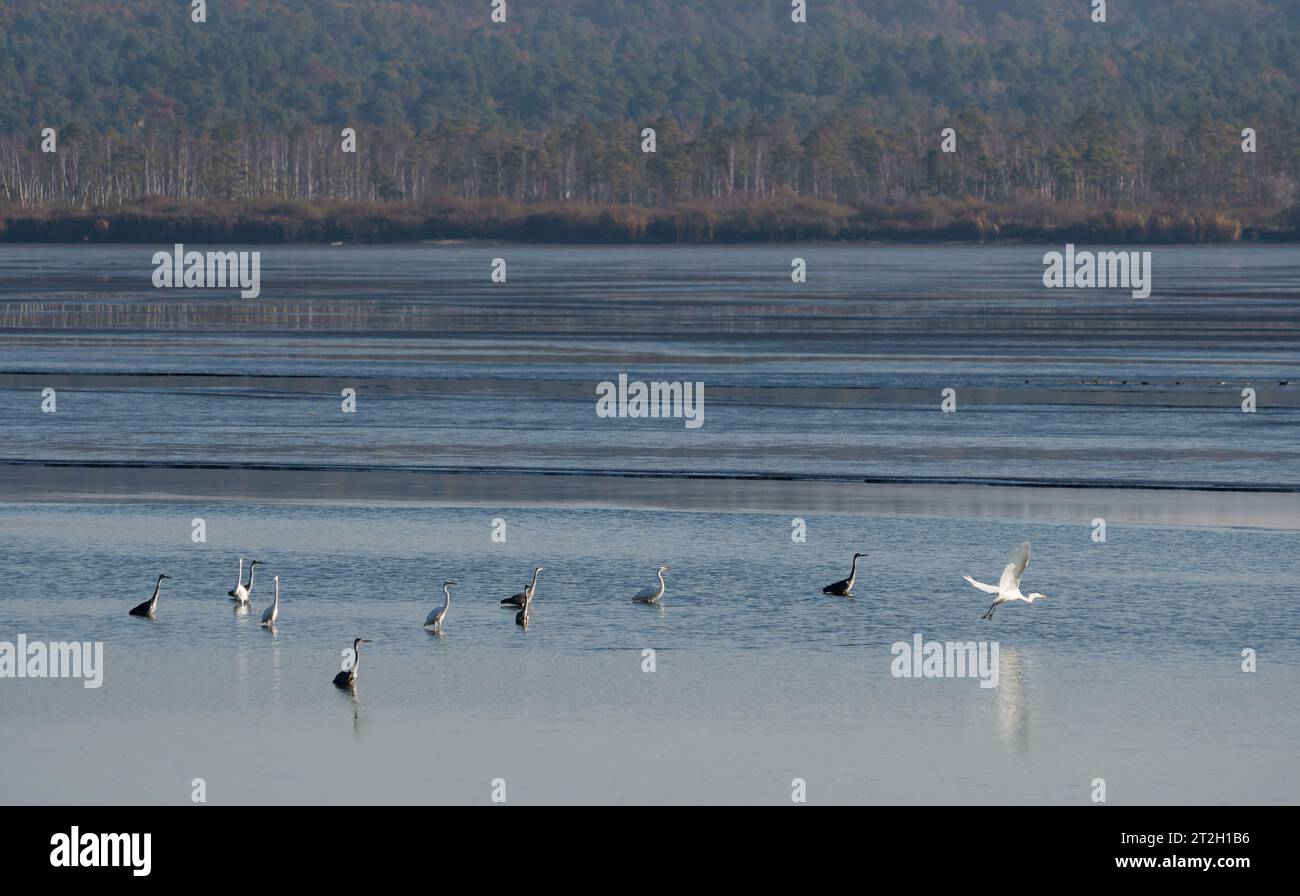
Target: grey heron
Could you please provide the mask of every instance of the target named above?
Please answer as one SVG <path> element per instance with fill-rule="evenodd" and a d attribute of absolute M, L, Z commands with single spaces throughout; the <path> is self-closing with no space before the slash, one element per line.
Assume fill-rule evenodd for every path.
<path fill-rule="evenodd" d="M 155 617 L 162 581 L 171 577 L 164 574 L 159 574 L 152 597 L 148 600 L 138 605 L 129 611 L 130 615 L 151 618 Z"/>
<path fill-rule="evenodd" d="M 831 584 L 822 589 L 822 593 L 840 596 L 852 596 L 852 590 L 854 586 L 856 578 L 856 564 L 859 558 L 866 555 L 862 553 L 855 553 L 853 556 L 850 575 L 848 578 Z"/>
<path fill-rule="evenodd" d="M 236 588 L 229 592 L 229 596 L 239 604 L 247 604 L 250 600 L 255 578 L 255 567 L 259 565 L 263 565 L 261 560 L 252 560 L 249 565 L 249 576 L 247 585 L 241 584 L 237 584 Z"/>
<path fill-rule="evenodd" d="M 335 686 L 342 689 L 347 689 L 355 686 L 359 665 L 359 648 L 361 644 L 373 643 L 370 639 L 355 638 L 353 647 L 352 663 L 349 669 L 338 672 L 332 681 Z"/>
<path fill-rule="evenodd" d="M 521 609 L 516 613 L 515 620 L 516 624 L 527 630 L 531 614 L 532 593 L 531 590 L 524 599 Z"/>
<path fill-rule="evenodd" d="M 238 593 L 243 586 L 243 576 L 244 558 L 240 557 L 239 562 L 236 584 L 228 593 L 229 597 L 238 600 Z"/>
<path fill-rule="evenodd" d="M 537 566 L 533 573 L 531 582 L 527 585 L 523 591 L 517 593 L 511 597 L 501 601 L 502 606 L 513 606 L 520 607 L 524 606 L 526 602 L 531 601 L 535 591 L 538 575 L 545 568 L 541 566 Z"/>

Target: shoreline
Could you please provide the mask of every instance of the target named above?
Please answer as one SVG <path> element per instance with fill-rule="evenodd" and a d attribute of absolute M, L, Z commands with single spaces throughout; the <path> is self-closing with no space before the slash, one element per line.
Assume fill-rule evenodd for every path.
<path fill-rule="evenodd" d="M 1112 526 L 1137 525 L 1300 531 L 1300 490 L 1266 489 L 1162 488 L 1139 484 L 1059 484 L 739 477 L 631 473 L 497 470 L 419 470 L 231 465 L 154 465 L 35 461 L 0 464 L 0 504 L 146 503 L 252 503 L 268 505 L 434 507 L 521 507 L 649 509 L 669 512 L 811 514 L 899 517 L 1020 519 L 1077 523 L 1086 526 L 1101 516 Z"/>
<path fill-rule="evenodd" d="M 195 203 L 153 198 L 118 206 L 74 208 L 0 206 L 0 244 L 156 243 L 201 243 L 263 245 L 399 244 L 403 243 L 565 245 L 765 245 L 791 243 L 931 245 L 1101 243 L 1116 245 L 1293 244 L 1300 241 L 1300 212 L 1294 207 L 1197 207 L 1163 203 L 1138 206 L 924 199 L 858 206 L 800 197 L 753 201 L 684 201 L 661 206 L 611 205 L 447 199 L 424 202 L 247 200 L 238 202 Z"/>

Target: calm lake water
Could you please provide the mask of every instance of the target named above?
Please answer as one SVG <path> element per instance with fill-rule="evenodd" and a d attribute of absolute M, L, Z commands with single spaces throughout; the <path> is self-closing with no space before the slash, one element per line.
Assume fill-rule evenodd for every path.
<path fill-rule="evenodd" d="M 0 247 L 0 538 L 6 552 L 0 640 L 102 640 L 105 684 L 0 678 L 0 802 L 187 802 L 196 776 L 217 802 L 489 802 L 493 779 L 505 779 L 509 802 L 789 802 L 792 778 L 806 779 L 810 802 L 1089 802 L 1093 778 L 1105 778 L 1111 803 L 1293 803 L 1300 799 L 1300 630 L 1300 361 L 1300 249 L 1267 247 L 1154 247 L 1154 295 L 1042 289 L 1042 247 L 817 248 L 261 247 L 262 298 L 150 287 L 152 246 Z M 705 425 L 595 417 L 596 384 L 619 376 L 705 383 Z M 924 639 L 999 642 L 999 681 L 893 678 L 891 645 Z M 1015 544 L 1035 545 L 1024 585 L 1051 598 L 979 620 L 988 603 L 961 576 L 995 581 Z M 535 621 L 525 633 L 499 605 L 540 565 Z M 369 636 L 355 697 L 329 686 L 344 646 Z M 227 600 L 240 556 L 264 559 L 249 615 Z M 459 581 L 443 637 L 421 630 L 446 578 Z M 663 608 L 631 603 L 660 563 L 673 565 Z M 865 550 L 854 599 L 820 594 Z M 167 571 L 156 621 L 126 615 Z M 257 624 L 281 575 L 282 619 L 274 634 Z M 809 260 L 808 284 L 789 281 L 795 255 Z M 487 280 L 496 256 L 509 262 L 507 284 Z M 941 391 L 956 389 L 958 413 L 940 413 Z M 357 389 L 356 414 L 340 412 L 342 389 Z M 41 413 L 42 389 L 56 389 L 57 413 Z M 1241 413 L 1244 388 L 1256 390 L 1258 413 Z M 1257 651 L 1257 672 L 1241 671 L 1244 649 Z M 793 519 L 806 521 L 807 542 L 791 541 Z"/>

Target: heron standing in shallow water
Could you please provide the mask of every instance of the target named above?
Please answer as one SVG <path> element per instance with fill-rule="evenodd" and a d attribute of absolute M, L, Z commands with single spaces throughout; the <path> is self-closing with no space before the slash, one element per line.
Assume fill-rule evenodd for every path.
<path fill-rule="evenodd" d="M 1027 596 L 1020 592 L 1020 580 L 1029 563 L 1030 557 L 1030 542 L 1024 541 L 1012 561 L 1005 567 L 997 587 L 979 582 L 968 576 L 964 577 L 966 581 L 979 590 L 996 595 L 995 599 L 981 619 L 991 620 L 996 609 L 1002 603 L 1018 600 L 1031 604 L 1037 600 L 1047 599 L 1046 595 L 1036 592 L 1031 593 Z"/>
<path fill-rule="evenodd" d="M 275 589 L 275 597 L 273 605 L 265 610 L 261 618 L 261 626 L 268 628 L 273 629 L 278 619 L 279 606 L 280 600 L 280 577 L 277 575 L 273 577 Z"/>
<path fill-rule="evenodd" d="M 659 566 L 657 574 L 658 580 L 658 586 L 651 585 L 643 589 L 632 598 L 635 602 L 647 604 L 659 604 L 665 592 L 666 587 L 663 576 L 664 572 L 672 570 L 670 566 Z"/>
<path fill-rule="evenodd" d="M 129 615 L 152 618 L 156 617 L 156 612 L 162 581 L 171 577 L 162 573 L 158 578 L 152 597 L 148 600 L 138 605 L 129 611 Z"/>
<path fill-rule="evenodd" d="M 238 600 L 237 594 L 242 587 L 243 579 L 243 569 L 245 560 L 241 557 L 239 561 L 236 584 L 228 593 L 229 598 Z"/>
<path fill-rule="evenodd" d="M 532 600 L 537 583 L 538 575 L 545 568 L 541 566 L 537 566 L 534 570 L 530 584 L 526 586 L 524 590 L 515 594 L 511 597 L 501 601 L 502 606 L 512 606 L 521 607 Z"/>
<path fill-rule="evenodd" d="M 440 608 L 436 609 L 429 614 L 424 624 L 424 628 L 440 633 L 449 608 L 451 599 L 449 590 L 450 586 L 458 584 L 455 580 L 449 580 L 444 582 L 443 588 L 445 596 L 445 604 Z"/>
<path fill-rule="evenodd" d="M 866 554 L 856 552 L 853 556 L 850 575 L 847 579 L 836 582 L 823 588 L 822 593 L 840 596 L 852 596 L 852 591 L 856 578 L 856 566 L 857 560 Z"/>
<path fill-rule="evenodd" d="M 248 604 L 250 600 L 254 582 L 255 574 L 255 566 L 262 565 L 262 561 L 254 560 L 249 563 L 249 578 L 246 586 L 238 582 L 234 590 L 227 592 L 231 598 L 240 604 Z"/>
<path fill-rule="evenodd" d="M 359 648 L 360 644 L 373 643 L 370 639 L 355 638 L 353 646 L 353 654 L 351 667 L 336 674 L 332 682 L 337 688 L 346 689 L 355 687 L 359 665 Z"/>
<path fill-rule="evenodd" d="M 522 607 L 516 614 L 515 620 L 516 624 L 524 628 L 526 632 L 529 623 L 531 614 L 532 595 L 531 591 L 524 600 Z"/>

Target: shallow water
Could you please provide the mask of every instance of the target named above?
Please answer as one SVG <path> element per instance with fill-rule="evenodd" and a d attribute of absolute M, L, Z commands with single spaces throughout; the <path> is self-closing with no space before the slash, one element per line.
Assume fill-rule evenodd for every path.
<path fill-rule="evenodd" d="M 789 802 L 792 778 L 807 779 L 810 802 L 1087 802 L 1093 778 L 1106 777 L 1111 803 L 1293 803 L 1300 799 L 1296 534 L 1300 530 L 1298 250 L 1287 248 L 1155 248 L 1156 294 L 1144 304 L 1117 294 L 1044 294 L 1038 248 L 575 249 L 495 247 L 263 248 L 264 298 L 255 303 L 148 287 L 150 247 L 0 247 L 0 539 L 6 549 L 0 639 L 103 641 L 105 683 L 0 679 L 0 802 L 189 802 L 192 778 L 204 777 L 210 802 L 488 802 L 493 778 L 506 779 L 510 802 Z M 706 425 L 596 419 L 594 384 L 620 373 L 706 382 Z M 891 645 L 924 639 L 999 642 L 999 683 L 893 678 Z M 1024 584 L 1051 597 L 979 620 L 988 603 L 961 576 L 995 581 L 1012 547 L 1030 537 L 1035 550 Z M 543 564 L 534 622 L 525 633 L 499 604 Z M 227 597 L 239 556 L 263 558 L 250 614 L 237 614 Z M 355 699 L 329 683 L 354 636 L 369 637 Z M 459 581 L 443 638 L 420 628 L 447 577 Z M 853 599 L 822 596 L 856 549 L 868 552 Z M 661 562 L 673 565 L 662 609 L 630 602 Z M 160 571 L 170 573 L 155 621 L 128 617 Z M 256 623 L 282 575 L 282 619 L 274 634 Z M 512 259 L 508 286 L 489 285 L 485 265 L 496 254 Z M 797 289 L 787 279 L 792 253 L 809 258 L 812 282 Z M 339 390 L 358 388 L 358 414 L 340 414 Z M 1240 390 L 1258 387 L 1260 412 L 1241 414 Z M 959 413 L 939 413 L 940 390 L 958 389 Z M 44 387 L 57 388 L 58 413 L 39 412 Z M 1245 648 L 1258 651 L 1258 672 L 1240 671 Z M 791 541 L 793 518 L 807 521 L 807 543 Z M 1095 518 L 1107 519 L 1106 543 L 1091 540 Z M 206 521 L 206 542 L 191 541 L 193 519 Z M 506 543 L 491 541 L 494 519 L 506 521 Z"/>
<path fill-rule="evenodd" d="M 992 623 L 979 621 L 986 600 L 959 576 L 997 578 L 1003 549 L 1024 532 L 1017 521 L 811 517 L 808 544 L 792 544 L 788 519 L 777 516 L 559 508 L 506 510 L 508 542 L 492 544 L 490 512 L 446 508 L 212 507 L 171 504 L 5 506 L 0 531 L 13 556 L 5 605 L 7 629 L 38 639 L 89 639 L 105 643 L 104 686 L 91 691 L 70 680 L 5 681 L 4 728 L 12 749 L 0 770 L 0 789 L 10 801 L 99 799 L 184 802 L 193 776 L 205 777 L 214 801 L 486 801 L 494 777 L 518 783 L 517 801 L 780 802 L 794 777 L 805 777 L 820 801 L 1085 801 L 1093 776 L 1110 780 L 1112 802 L 1293 801 L 1300 795 L 1294 760 L 1300 724 L 1291 708 L 1300 660 L 1293 564 L 1269 562 L 1288 555 L 1294 534 L 1256 530 L 1120 528 L 1099 546 L 1080 525 L 1035 525 L 1035 556 L 1025 581 L 1053 596 L 1039 605 L 1002 607 Z M 891 646 L 919 634 L 934 640 L 998 640 L 999 686 L 982 690 L 976 680 L 909 680 L 891 676 Z M 250 614 L 237 614 L 226 596 L 239 554 L 264 559 Z M 522 586 L 535 562 L 543 562 L 534 621 L 525 633 L 497 602 Z M 329 685 L 344 649 L 356 635 L 368 637 L 355 702 Z M 824 597 L 818 586 L 841 576 L 853 548 L 870 552 L 854 599 Z M 629 598 L 666 558 L 673 564 L 663 608 L 634 605 Z M 420 628 L 446 577 L 459 581 L 442 638 Z M 169 572 L 156 621 L 128 617 L 156 570 Z M 282 617 L 274 634 L 257 625 L 275 573 L 282 574 Z M 189 522 L 206 517 L 209 543 L 190 544 Z M 1236 591 L 1222 591 L 1223 558 L 1234 558 Z M 1258 650 L 1259 672 L 1240 672 L 1240 651 Z M 655 672 L 641 670 L 646 648 L 656 650 Z M 160 766 L 141 767 L 141 752 L 159 755 Z"/>
<path fill-rule="evenodd" d="M 8 423 L 0 460 L 104 461 L 520 470 L 661 472 L 923 480 L 1300 488 L 1299 250 L 1280 247 L 1154 248 L 1155 292 L 1144 302 L 1119 291 L 1044 291 L 1040 248 L 815 248 L 263 247 L 263 296 L 247 302 L 226 291 L 152 289 L 147 246 L 0 247 L 0 412 Z M 602 420 L 595 416 L 596 385 L 622 373 L 633 379 L 702 382 L 705 389 L 705 425 L 689 430 L 682 420 Z M 487 264 L 500 253 L 513 264 L 508 284 L 490 284 Z M 810 262 L 809 284 L 789 283 L 789 258 L 796 253 Z M 58 414 L 40 414 L 40 391 L 58 389 Z M 958 414 L 939 414 L 941 392 L 956 389 Z M 1256 389 L 1260 414 L 1240 413 L 1245 387 Z M 340 392 L 357 389 L 357 414 L 341 414 Z"/>

